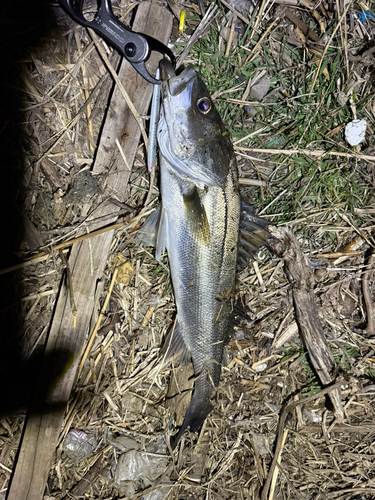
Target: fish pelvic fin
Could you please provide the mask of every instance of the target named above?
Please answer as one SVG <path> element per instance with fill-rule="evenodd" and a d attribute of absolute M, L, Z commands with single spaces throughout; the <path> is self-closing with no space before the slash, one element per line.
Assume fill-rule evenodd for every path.
<path fill-rule="evenodd" d="M 136 237 L 136 244 L 148 247 L 156 246 L 156 241 L 159 223 L 161 207 L 159 205 L 145 221 L 138 231 Z"/>
<path fill-rule="evenodd" d="M 146 246 L 156 246 L 155 258 L 159 261 L 161 260 L 161 256 L 168 247 L 169 237 L 168 222 L 168 218 L 166 213 L 162 206 L 158 206 L 139 230 L 136 237 L 136 244 Z"/>
<path fill-rule="evenodd" d="M 198 402 L 197 393 L 198 391 L 194 390 L 192 398 L 189 407 L 187 411 L 182 425 L 178 433 L 174 439 L 171 444 L 172 450 L 176 447 L 180 439 L 186 430 L 189 428 L 190 432 L 194 432 L 198 430 L 202 425 L 204 421 L 213 408 L 209 400 L 205 400 L 204 404 Z"/>
<path fill-rule="evenodd" d="M 160 261 L 162 253 L 169 248 L 169 236 L 168 217 L 166 211 L 161 207 L 157 236 L 156 245 L 156 251 L 155 256 L 156 260 Z"/>
<path fill-rule="evenodd" d="M 188 227 L 191 233 L 196 237 L 198 242 L 203 245 L 208 247 L 211 243 L 211 237 L 209 224 L 204 206 L 201 200 L 196 186 L 191 187 L 183 195 L 183 200 L 186 218 Z"/>

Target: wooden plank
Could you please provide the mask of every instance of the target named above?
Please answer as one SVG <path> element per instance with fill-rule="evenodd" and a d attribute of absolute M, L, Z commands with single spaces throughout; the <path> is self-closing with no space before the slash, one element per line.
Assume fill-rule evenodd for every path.
<path fill-rule="evenodd" d="M 73 279 L 74 297 L 78 312 L 76 325 L 74 329 L 68 289 L 64 284 L 59 295 L 47 345 L 39 382 L 34 400 L 28 415 L 17 462 L 8 494 L 8 500 L 37 500 L 43 498 L 46 483 L 72 388 L 76 378 L 77 370 L 93 310 L 96 284 L 102 278 L 102 271 L 105 267 L 113 235 L 112 231 L 73 245 L 69 261 Z M 117 136 L 130 166 L 133 162 L 140 138 L 139 128 L 119 93 L 115 89 L 107 117 L 93 171 L 98 174 L 108 167 L 110 171 L 107 184 L 107 192 L 113 195 L 114 190 L 120 200 L 125 199 L 125 191 L 130 173 L 119 157 L 118 150 L 114 143 Z M 156 4 L 143 2 L 139 5 L 133 27 L 135 31 L 144 32 L 167 44 L 172 28 L 172 14 Z M 147 113 L 152 93 L 152 85 L 144 81 L 125 60 L 121 66 L 120 75 L 123 85 L 131 97 L 136 108 L 141 115 Z M 115 212 L 114 206 L 103 204 L 95 213 L 95 217 Z M 150 66 L 156 68 L 157 57 L 150 59 Z"/>

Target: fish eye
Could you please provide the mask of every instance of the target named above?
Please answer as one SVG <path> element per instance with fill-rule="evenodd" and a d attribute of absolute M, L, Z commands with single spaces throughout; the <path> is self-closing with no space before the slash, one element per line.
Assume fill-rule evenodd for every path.
<path fill-rule="evenodd" d="M 207 114 L 211 111 L 212 107 L 212 103 L 210 99 L 206 97 L 201 97 L 197 102 L 197 106 L 200 112 L 204 113 L 202 114 Z"/>

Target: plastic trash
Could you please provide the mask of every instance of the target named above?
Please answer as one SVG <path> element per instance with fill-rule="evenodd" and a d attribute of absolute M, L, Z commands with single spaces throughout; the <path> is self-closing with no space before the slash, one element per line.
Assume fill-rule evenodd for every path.
<path fill-rule="evenodd" d="M 252 368 L 258 373 L 259 373 L 265 370 L 268 366 L 268 362 L 265 362 L 259 365 L 257 365 L 254 367 Z"/>
<path fill-rule="evenodd" d="M 250 90 L 253 97 L 258 100 L 262 100 L 265 97 L 269 90 L 271 83 L 271 79 L 267 77 L 265 77 L 255 84 L 255 85 L 251 86 Z"/>
<path fill-rule="evenodd" d="M 359 144 L 364 141 L 367 124 L 366 120 L 361 120 L 357 119 L 348 123 L 345 128 L 345 136 L 347 141 L 351 146 L 355 146 Z"/>
<path fill-rule="evenodd" d="M 161 447 L 148 447 L 149 452 L 145 452 L 133 449 L 128 451 L 120 456 L 114 473 L 114 482 L 120 496 L 133 497 L 135 493 L 153 485 L 160 476 L 165 473 L 170 458 L 166 455 L 167 451 L 165 444 Z M 151 500 L 158 500 L 165 497 L 161 497 L 163 488 L 159 488 L 153 495 L 145 497 Z M 158 490 L 160 494 L 155 495 Z M 165 496 L 167 492 L 164 493 Z"/>
<path fill-rule="evenodd" d="M 71 429 L 68 433 L 65 438 L 63 445 L 63 450 L 70 459 L 75 460 L 81 460 L 89 455 L 93 451 L 96 446 L 96 441 L 94 437 L 87 434 L 83 431 L 78 429 Z"/>
<path fill-rule="evenodd" d="M 363 11 L 358 13 L 358 16 L 361 22 L 366 23 L 368 19 L 369 20 L 375 20 L 375 15 L 370 11 Z"/>
<path fill-rule="evenodd" d="M 116 435 L 112 433 L 110 429 L 107 429 L 105 436 L 105 442 L 111 445 L 116 448 L 122 452 L 126 452 L 132 449 L 139 450 L 141 447 L 140 443 L 130 436 L 124 434 Z"/>
<path fill-rule="evenodd" d="M 166 497 L 170 490 L 170 486 L 165 486 L 156 489 L 145 494 L 142 498 L 142 500 L 162 500 Z M 172 482 L 171 485 L 172 487 Z"/>

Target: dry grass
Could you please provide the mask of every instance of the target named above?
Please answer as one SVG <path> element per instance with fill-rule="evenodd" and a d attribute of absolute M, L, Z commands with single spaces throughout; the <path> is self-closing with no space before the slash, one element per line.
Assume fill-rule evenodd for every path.
<path fill-rule="evenodd" d="M 338 423 L 321 395 L 303 404 L 302 399 L 322 390 L 296 331 L 290 285 L 283 272 L 283 261 L 262 250 L 256 262 L 238 275 L 238 294 L 250 317 L 240 325 L 228 346 L 229 359 L 215 397 L 215 407 L 198 435 L 185 435 L 172 459 L 163 439 L 169 440 L 171 418 L 167 396 L 169 376 L 178 378 L 178 367 L 160 365 L 160 344 L 176 318 L 167 258 L 157 264 L 151 250 L 134 246 L 138 220 L 117 229 L 106 268 L 97 289 L 97 305 L 88 333 L 92 343 L 70 401 L 48 483 L 46 498 L 117 498 L 116 472 L 125 450 L 135 447 L 162 461 L 165 473 L 156 481 L 139 480 L 133 498 L 152 498 L 151 490 L 164 487 L 169 498 L 259 499 L 273 455 L 281 409 L 285 404 L 298 401 L 287 423 L 272 499 L 369 499 L 375 497 L 374 443 L 375 423 L 375 333 L 368 322 L 374 303 L 373 251 L 374 235 L 374 112 L 373 87 L 366 75 L 374 71 L 375 60 L 354 59 L 361 50 L 366 55 L 367 32 L 374 34 L 374 24 L 359 24 L 357 3 L 346 4 L 348 26 L 337 21 L 344 18 L 342 2 L 330 21 L 318 10 L 331 42 L 325 49 L 295 33 L 289 16 L 274 20 L 275 6 L 260 2 L 247 19 L 252 19 L 245 37 L 233 43 L 226 66 L 217 72 L 225 54 L 212 53 L 212 47 L 227 49 L 217 30 L 226 22 L 226 1 L 211 28 L 188 57 L 200 67 L 235 138 L 243 193 L 271 222 L 291 225 L 305 254 L 315 265 L 315 294 L 326 337 L 345 383 L 341 389 L 346 421 Z M 60 32 L 45 41 L 22 61 L 22 92 L 25 212 L 30 222 L 20 249 L 22 260 L 46 245 L 52 246 L 91 231 L 87 219 L 102 199 L 106 175 L 92 178 L 90 170 L 112 83 L 87 32 L 59 14 Z M 16 276 L 21 290 L 16 301 L 23 318 L 20 353 L 25 367 L 43 350 L 64 268 L 58 253 L 23 267 Z M 25 418 L 25 399 L 15 397 L 0 422 L 0 498 L 5 497 Z M 127 189 L 127 206 L 137 212 L 142 208 L 149 189 L 144 147 L 140 145 Z M 79 428 L 98 443 L 86 458 L 69 458 L 63 447 L 69 430 Z M 343 138 L 343 126 L 354 115 L 368 119 L 368 141 L 357 151 L 349 150 Z M 250 82 L 263 67 L 272 80 L 272 97 L 254 105 L 249 98 Z M 296 14 L 323 37 L 319 23 L 302 1 Z M 192 15 L 176 50 L 182 50 L 198 20 Z M 340 92 L 349 93 L 344 108 L 334 100 Z M 116 268 L 117 278 L 111 294 L 106 296 Z M 234 61 L 250 59 L 241 72 Z M 157 204 L 159 195 L 156 182 L 151 208 Z M 127 2 L 123 1 L 117 15 L 128 10 Z M 117 54 L 110 53 L 111 65 L 117 66 Z M 246 106 L 255 106 L 256 115 L 249 115 Z M 104 323 L 96 323 L 101 310 L 105 316 Z M 70 494 L 75 485 L 83 488 Z"/>

